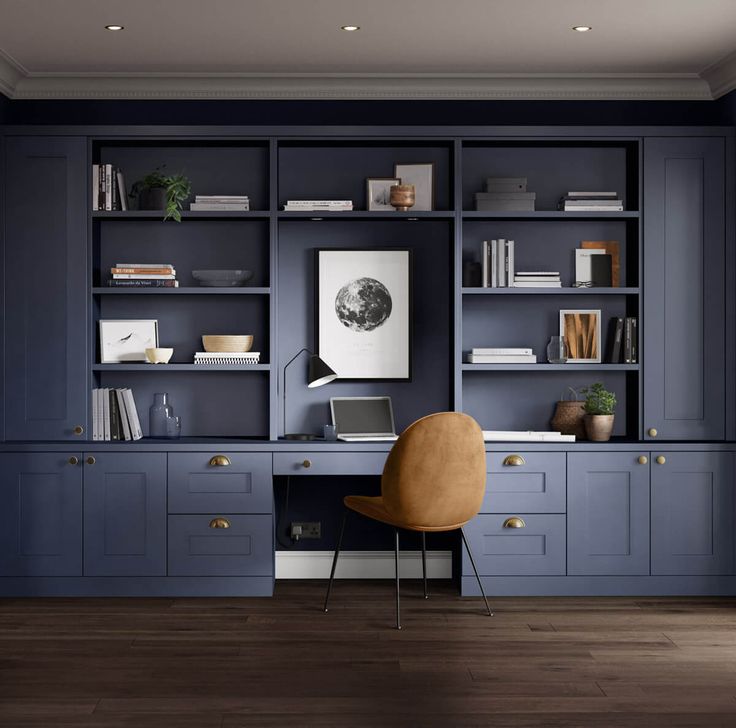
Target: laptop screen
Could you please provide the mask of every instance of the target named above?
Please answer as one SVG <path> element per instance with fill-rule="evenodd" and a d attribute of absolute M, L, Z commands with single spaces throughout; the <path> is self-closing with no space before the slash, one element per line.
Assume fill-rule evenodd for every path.
<path fill-rule="evenodd" d="M 339 435 L 361 435 L 365 434 L 382 435 L 389 435 L 394 434 L 394 425 L 390 397 L 369 397 L 367 398 L 331 398 L 331 405 L 333 421 Z"/>

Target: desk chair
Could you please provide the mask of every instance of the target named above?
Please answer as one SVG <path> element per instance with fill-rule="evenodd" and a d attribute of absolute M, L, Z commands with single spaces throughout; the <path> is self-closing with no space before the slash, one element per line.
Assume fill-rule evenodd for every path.
<path fill-rule="evenodd" d="M 381 497 L 350 495 L 343 498 L 346 509 L 342 520 L 323 609 L 328 612 L 328 604 L 348 514 L 352 511 L 394 527 L 395 535 L 396 627 L 401 630 L 399 591 L 399 529 L 421 532 L 424 597 L 428 598 L 426 568 L 426 532 L 441 532 L 459 529 L 480 587 L 488 615 L 492 615 L 472 553 L 462 527 L 478 513 L 485 493 L 486 471 L 485 447 L 481 429 L 474 419 L 464 414 L 447 412 L 430 415 L 416 421 L 401 434 L 388 456 L 381 479 Z"/>

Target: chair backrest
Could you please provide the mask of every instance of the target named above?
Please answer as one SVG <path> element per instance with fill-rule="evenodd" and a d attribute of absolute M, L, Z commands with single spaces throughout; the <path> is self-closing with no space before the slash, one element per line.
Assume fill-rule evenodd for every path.
<path fill-rule="evenodd" d="M 397 521 L 406 525 L 438 530 L 456 528 L 473 518 L 479 510 L 485 493 L 486 473 L 485 447 L 481 428 L 472 417 L 460 413 L 446 412 L 427 416 L 411 424 L 401 435 L 390 452 L 384 468 L 381 487 L 385 507 Z"/>

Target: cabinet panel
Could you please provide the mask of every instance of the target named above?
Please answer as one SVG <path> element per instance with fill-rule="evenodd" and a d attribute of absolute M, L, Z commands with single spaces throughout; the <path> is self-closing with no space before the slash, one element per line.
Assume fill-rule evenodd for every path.
<path fill-rule="evenodd" d="M 643 323 L 644 411 L 645 434 L 654 427 L 660 439 L 722 439 L 725 435 L 725 283 L 724 270 L 725 254 L 724 141 L 717 138 L 678 138 L 645 140 L 644 169 L 644 319 Z"/>
<path fill-rule="evenodd" d="M 171 453 L 168 457 L 168 509 L 170 513 L 208 513 L 218 511 L 228 513 L 269 513 L 273 512 L 272 467 L 272 458 L 270 454 L 240 454 L 214 452 L 210 453 Z"/>
<path fill-rule="evenodd" d="M 479 515 L 465 526 L 465 532 L 481 575 L 565 575 L 565 515 L 534 515 L 509 513 L 496 515 Z M 463 575 L 473 574 L 467 554 L 463 548 Z M 524 527 L 514 528 L 508 526 L 509 519 L 520 518 Z"/>
<path fill-rule="evenodd" d="M 95 462 L 91 465 L 85 457 L 84 474 L 84 574 L 90 576 L 149 576 L 166 575 L 166 455 L 157 453 L 99 453 L 92 456 Z"/>
<path fill-rule="evenodd" d="M 568 481 L 567 485 L 568 515 L 567 527 L 568 575 L 649 575 L 649 532 L 650 510 L 649 464 L 637 462 L 643 452 L 625 453 L 569 453 L 568 458 Z"/>
<path fill-rule="evenodd" d="M 9 181 L 5 189 L 5 356 L 8 364 L 5 368 L 5 437 L 11 440 L 55 440 L 77 438 L 84 433 L 74 431 L 76 427 L 87 427 L 87 270 L 86 221 L 87 203 L 86 139 L 45 137 L 7 138 L 5 178 Z"/>
<path fill-rule="evenodd" d="M 76 453 L 77 465 L 67 463 L 71 454 L 52 453 L 0 454 L 0 576 L 79 576 L 82 572 L 82 469 L 79 463 L 82 454 Z"/>
<path fill-rule="evenodd" d="M 512 451 L 486 453 L 487 473 L 486 494 L 480 510 L 485 513 L 502 513 L 512 511 L 531 513 L 564 513 L 566 509 L 566 462 L 564 453 L 532 453 Z"/>
<path fill-rule="evenodd" d="M 732 453 L 666 453 L 663 465 L 654 461 L 651 468 L 652 506 L 651 542 L 652 546 L 652 574 L 666 575 L 727 574 L 733 571 L 733 510 L 734 466 Z"/>
<path fill-rule="evenodd" d="M 366 475 L 370 474 L 381 475 L 387 458 L 388 453 L 384 452 L 361 453 L 357 452 L 326 452 L 304 451 L 305 452 L 274 453 L 273 460 L 273 471 L 275 475 Z"/>

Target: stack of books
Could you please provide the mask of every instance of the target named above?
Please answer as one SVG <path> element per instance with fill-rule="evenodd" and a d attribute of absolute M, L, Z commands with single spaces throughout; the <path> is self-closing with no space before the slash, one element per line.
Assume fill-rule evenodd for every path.
<path fill-rule="evenodd" d="M 536 193 L 527 191 L 527 178 L 521 178 L 486 178 L 486 192 L 474 193 L 476 210 L 481 211 L 535 211 Z"/>
<path fill-rule="evenodd" d="M 483 241 L 481 255 L 482 287 L 509 287 L 515 276 L 514 269 L 515 265 L 514 258 L 515 244 L 513 240 L 497 239 L 499 240 Z"/>
<path fill-rule="evenodd" d="M 109 211 L 118 210 L 127 211 L 129 207 L 128 195 L 122 171 L 117 167 L 110 164 L 94 164 L 92 168 L 92 211 L 103 210 Z"/>
<path fill-rule="evenodd" d="M 559 271 L 519 271 L 515 273 L 512 286 L 518 288 L 561 288 L 561 280 Z"/>
<path fill-rule="evenodd" d="M 250 365 L 259 363 L 260 353 L 251 351 L 247 352 L 196 352 L 194 358 L 194 363 L 204 365 Z"/>
<path fill-rule="evenodd" d="M 117 263 L 110 270 L 112 277 L 108 282 L 109 287 L 178 287 L 179 283 L 176 279 L 176 271 L 172 264 L 144 263 Z"/>
<path fill-rule="evenodd" d="M 615 191 L 571 191 L 560 199 L 558 209 L 563 211 L 584 212 L 619 212 L 623 211 L 623 200 L 619 198 Z"/>
<path fill-rule="evenodd" d="M 190 210 L 195 211 L 249 211 L 249 197 L 246 195 L 196 195 L 194 202 L 190 203 Z"/>
<path fill-rule="evenodd" d="M 353 210 L 353 202 L 350 200 L 288 200 L 284 207 L 284 211 L 307 212 L 325 212 L 348 211 Z"/>
<path fill-rule="evenodd" d="M 128 387 L 119 389 L 92 389 L 93 417 L 93 441 L 115 441 L 138 440 L 143 436 L 135 402 L 132 392 Z"/>
<path fill-rule="evenodd" d="M 537 358 L 534 354 L 531 348 L 492 348 L 473 348 L 468 356 L 468 362 L 475 364 L 520 364 L 537 363 Z"/>
<path fill-rule="evenodd" d="M 607 343 L 607 351 L 606 362 L 611 363 L 638 363 L 638 325 L 636 317 L 611 317 L 609 324 L 609 329 Z"/>
<path fill-rule="evenodd" d="M 575 442 L 575 435 L 568 435 L 555 431 L 506 431 L 482 430 L 484 441 L 492 441 L 543 442 Z"/>

